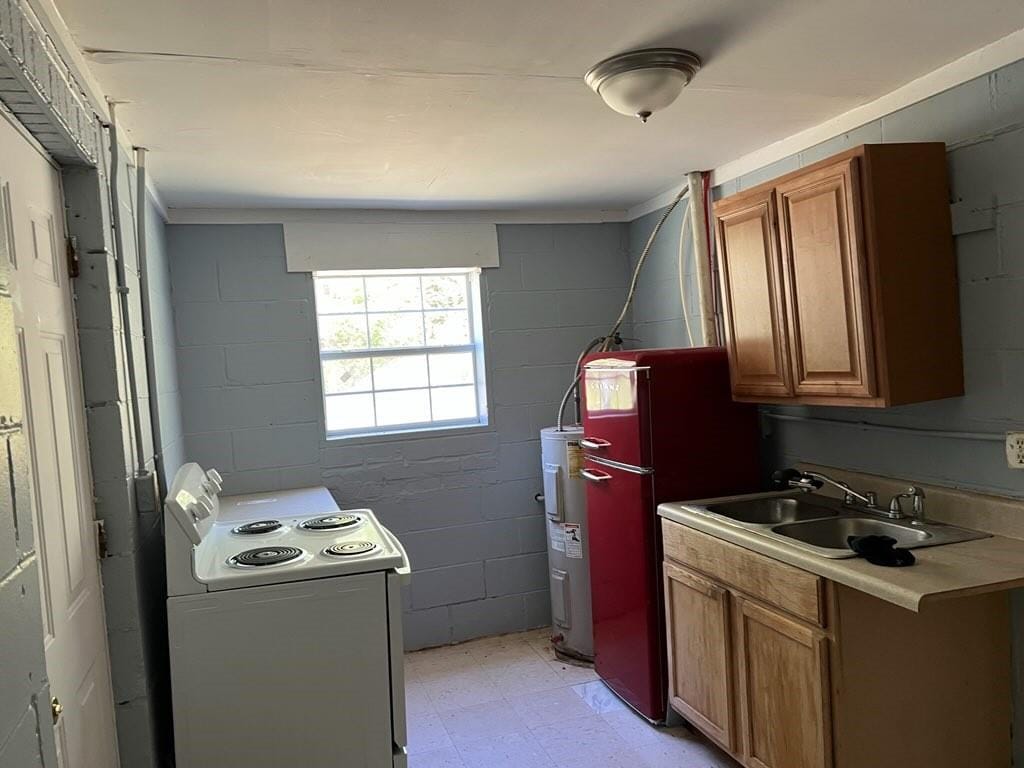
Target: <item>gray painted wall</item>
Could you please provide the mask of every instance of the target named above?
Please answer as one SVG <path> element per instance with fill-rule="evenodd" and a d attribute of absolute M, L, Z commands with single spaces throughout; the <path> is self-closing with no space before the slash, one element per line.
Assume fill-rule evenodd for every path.
<path fill-rule="evenodd" d="M 184 434 L 181 412 L 177 358 L 177 347 L 171 293 L 170 266 L 166 243 L 166 224 L 160 211 L 151 199 L 147 197 L 146 242 L 146 257 L 150 294 L 151 332 L 153 340 L 155 370 L 151 373 L 157 381 L 158 404 L 161 438 L 160 451 L 169 483 L 184 461 Z"/>
<path fill-rule="evenodd" d="M 406 642 L 411 649 L 548 624 L 549 610 L 543 509 L 532 497 L 541 489 L 538 429 L 551 424 L 579 351 L 590 339 L 606 332 L 621 302 L 627 280 L 626 225 L 499 225 L 500 267 L 482 272 L 482 293 L 491 424 L 484 429 L 326 442 L 323 437 L 312 281 L 309 275 L 286 273 L 281 226 L 275 225 L 172 225 L 168 227 L 186 457 L 223 472 L 228 492 L 258 491 L 315 484 L 326 484 L 344 507 L 370 506 L 404 540 L 416 572 L 406 596 Z"/>
<path fill-rule="evenodd" d="M 138 259 L 135 234 L 136 200 L 135 173 L 128 154 L 122 149 L 119 174 L 123 256 L 126 265 L 132 328 L 130 340 L 124 332 L 118 302 L 106 169 L 70 168 L 63 172 L 69 234 L 77 235 L 82 269 L 75 288 L 90 455 L 97 518 L 105 521 L 109 553 L 101 562 L 119 748 L 123 765 L 142 768 L 170 764 L 171 739 L 166 642 L 164 551 L 160 509 L 139 508 L 134 488 L 137 460 L 132 431 L 132 410 L 138 408 L 143 428 L 143 466 L 151 472 L 156 467 L 148 402 Z M 154 315 L 162 318 L 164 347 L 174 347 L 167 315 L 169 285 L 161 220 L 156 216 L 148 224 L 148 252 L 152 257 Z M 128 391 L 125 346 L 132 343 L 140 398 L 134 403 Z M 175 386 L 170 381 L 175 359 L 168 348 L 163 357 L 172 361 L 157 373 L 164 379 L 165 399 L 173 403 Z M 171 422 L 166 430 L 180 441 L 180 429 Z"/>
<path fill-rule="evenodd" d="M 802 461 L 1024 498 L 1024 471 L 1007 469 L 1001 436 L 1005 431 L 1024 429 L 1024 187 L 1024 62 L 1018 62 L 863 126 L 716 188 L 717 197 L 745 189 L 858 144 L 871 142 L 944 141 L 947 145 L 959 274 L 966 385 L 965 397 L 874 411 L 844 408 L 763 408 L 764 412 L 800 416 L 808 420 L 795 422 L 764 419 L 771 430 L 764 443 L 770 467 L 782 467 Z M 679 344 L 678 304 L 668 297 L 636 312 L 638 333 L 646 344 Z M 644 280 L 649 294 L 656 296 L 657 284 L 675 265 L 676 239 L 662 242 Z M 631 253 L 636 254 L 639 241 L 652 225 L 652 214 L 630 224 Z M 935 430 L 990 433 L 995 440 L 962 439 L 933 434 Z M 1024 648 L 1016 647 L 1015 674 L 1018 702 L 1024 702 L 1021 664 Z M 906 428 L 896 432 L 833 423 L 838 419 Z M 1014 594 L 1016 628 L 1024 621 L 1024 597 Z M 1017 734 L 1024 732 L 1024 704 L 1017 704 Z M 1016 764 L 1024 764 L 1024 739 L 1017 738 Z M 1015 644 L 1020 646 L 1020 632 L 1015 629 Z"/>
<path fill-rule="evenodd" d="M 693 256 L 692 239 L 687 228 L 683 257 L 683 280 L 686 292 L 687 315 L 694 343 L 690 344 L 682 318 L 683 312 L 679 282 L 679 243 L 684 219 L 689 219 L 688 200 L 683 200 L 670 214 L 654 242 L 641 274 L 632 313 L 634 346 L 638 348 L 677 348 L 702 345 L 695 262 Z M 666 209 L 660 209 L 635 220 L 629 224 L 629 251 L 631 268 L 634 268 L 654 228 Z"/>

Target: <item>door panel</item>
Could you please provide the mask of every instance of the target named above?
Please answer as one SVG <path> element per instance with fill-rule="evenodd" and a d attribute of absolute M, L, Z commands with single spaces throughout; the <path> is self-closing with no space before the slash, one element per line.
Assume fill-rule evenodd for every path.
<path fill-rule="evenodd" d="M 717 243 L 722 274 L 726 337 L 733 391 L 736 395 L 785 397 L 792 393 L 786 324 L 784 309 L 781 267 L 774 229 L 774 202 L 769 191 L 759 195 L 745 198 L 727 206 L 716 208 Z"/>
<path fill-rule="evenodd" d="M 782 253 L 795 392 L 799 395 L 873 396 L 876 392 L 867 282 L 867 269 L 859 217 L 860 201 L 856 158 L 851 158 L 819 171 L 793 180 L 777 188 Z"/>
<path fill-rule="evenodd" d="M 660 554 L 656 532 L 656 514 L 653 499 L 653 475 L 636 473 L 598 463 L 589 458 L 585 461 L 584 476 L 587 480 L 587 505 L 595 662 L 596 671 L 607 684 L 634 707 L 653 721 L 664 717 L 667 698 L 665 683 L 662 618 Z"/>
<path fill-rule="evenodd" d="M 54 727 L 60 768 L 109 768 L 118 764 L 104 608 L 93 524 L 94 514 L 85 429 L 84 405 L 71 286 L 65 272 L 63 253 L 63 207 L 58 171 L 5 122 L 0 119 L 0 246 L 5 246 L 10 273 L 18 351 L 20 358 L 31 487 L 30 499 L 39 558 L 46 666 L 52 694 L 64 708 Z"/>
<path fill-rule="evenodd" d="M 728 590 L 689 571 L 666 562 L 664 566 L 669 684 L 669 700 L 674 709 L 727 750 L 732 751 L 734 747 L 733 713 L 734 709 L 731 662 L 731 645 Z"/>
<path fill-rule="evenodd" d="M 831 764 L 831 720 L 829 698 L 827 639 L 823 634 L 746 600 L 737 597 L 737 641 L 741 704 L 744 727 L 744 753 L 747 765 L 756 768 L 829 768 Z"/>

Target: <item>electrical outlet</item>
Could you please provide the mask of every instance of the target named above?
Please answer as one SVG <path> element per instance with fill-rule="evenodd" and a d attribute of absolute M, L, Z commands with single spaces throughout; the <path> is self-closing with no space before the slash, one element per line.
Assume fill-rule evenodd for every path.
<path fill-rule="evenodd" d="M 1006 451 L 1008 466 L 1011 468 L 1024 469 L 1024 432 L 1008 432 L 1006 436 Z"/>

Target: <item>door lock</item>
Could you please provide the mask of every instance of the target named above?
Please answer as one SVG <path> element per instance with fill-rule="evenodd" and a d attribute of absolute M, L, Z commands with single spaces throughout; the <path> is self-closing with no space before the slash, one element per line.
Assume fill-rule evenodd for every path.
<path fill-rule="evenodd" d="M 63 712 L 64 708 L 57 697 L 53 697 L 51 701 L 51 712 L 53 725 L 56 725 Z"/>

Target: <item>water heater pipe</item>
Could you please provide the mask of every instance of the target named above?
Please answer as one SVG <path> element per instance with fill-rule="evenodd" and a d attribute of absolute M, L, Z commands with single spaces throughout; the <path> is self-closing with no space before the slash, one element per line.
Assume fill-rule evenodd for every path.
<path fill-rule="evenodd" d="M 683 187 L 670 204 L 664 211 L 652 231 L 636 263 L 624 303 L 620 313 L 614 324 L 599 346 L 599 351 L 605 352 L 610 350 L 616 339 L 620 338 L 619 332 L 635 297 L 640 274 L 649 254 L 653 244 L 666 220 L 679 203 L 689 192 L 689 187 Z M 565 392 L 559 406 L 556 421 L 558 431 L 563 431 L 564 412 L 567 404 L 574 391 L 579 385 L 583 372 L 577 372 L 572 382 Z"/>
<path fill-rule="evenodd" d="M 704 189 L 703 176 L 701 172 L 692 172 L 687 175 L 690 202 L 689 210 L 694 249 L 701 327 L 704 346 L 719 346 L 718 331 L 715 316 L 710 257 L 710 245 L 707 224 L 707 202 Z"/>

